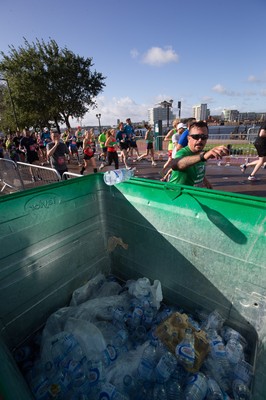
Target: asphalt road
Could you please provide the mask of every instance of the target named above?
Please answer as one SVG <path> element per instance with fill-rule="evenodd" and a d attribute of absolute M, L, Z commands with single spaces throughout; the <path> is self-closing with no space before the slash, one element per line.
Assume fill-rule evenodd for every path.
<path fill-rule="evenodd" d="M 239 165 L 244 162 L 244 158 L 227 157 L 227 159 L 222 161 L 221 165 L 216 162 L 218 161 L 211 161 L 207 163 L 207 177 L 212 184 L 214 189 L 217 190 L 254 196 L 266 197 L 266 169 L 261 169 L 257 175 L 260 181 L 254 182 L 248 181 L 248 176 L 252 169 L 251 167 L 244 175 L 241 171 Z M 135 176 L 159 181 L 162 176 L 162 169 L 166 159 L 164 154 L 156 154 L 156 166 L 152 166 L 150 160 L 143 159 L 139 162 L 128 161 L 128 164 L 132 167 L 136 167 Z M 68 170 L 78 173 L 80 169 L 77 165 L 71 163 Z M 90 168 L 84 173 L 93 173 L 92 168 Z M 124 166 L 120 161 L 120 169 Z M 97 160 L 98 167 L 101 163 Z M 102 171 L 104 172 L 109 169 L 106 168 Z M 110 169 L 115 169 L 112 165 Z"/>

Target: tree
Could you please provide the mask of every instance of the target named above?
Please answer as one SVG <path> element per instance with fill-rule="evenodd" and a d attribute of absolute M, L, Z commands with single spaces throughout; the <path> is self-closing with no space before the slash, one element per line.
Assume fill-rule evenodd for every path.
<path fill-rule="evenodd" d="M 92 58 L 85 58 L 75 54 L 66 48 L 60 49 L 55 40 L 51 40 L 46 44 L 43 40 L 30 44 L 24 37 L 24 46 L 17 49 L 13 46 L 9 46 L 9 54 L 7 55 L 1 52 L 0 71 L 5 80 L 7 80 L 12 93 L 12 97 L 20 127 L 29 126 L 39 127 L 48 126 L 54 123 L 59 130 L 60 123 L 65 123 L 67 127 L 70 127 L 69 117 L 82 118 L 88 110 L 96 107 L 96 96 L 103 90 L 105 77 L 96 71 L 91 71 L 93 65 Z M 8 99 L 5 102 L 5 109 L 7 113 L 11 114 L 8 104 Z M 3 95 L 8 95 L 5 91 Z M 5 120 L 5 112 L 3 117 Z"/>

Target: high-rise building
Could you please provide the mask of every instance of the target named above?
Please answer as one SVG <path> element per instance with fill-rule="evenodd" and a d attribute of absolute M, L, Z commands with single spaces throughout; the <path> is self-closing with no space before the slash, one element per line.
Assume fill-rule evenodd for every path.
<path fill-rule="evenodd" d="M 206 121 L 208 117 L 207 108 L 207 104 L 199 104 L 201 105 L 197 105 L 193 106 L 193 117 L 197 120 L 201 120 Z"/>
<path fill-rule="evenodd" d="M 238 122 L 239 120 L 239 111 L 237 110 L 233 110 L 225 109 L 222 111 L 221 118 L 224 122 Z"/>
<path fill-rule="evenodd" d="M 151 126 L 155 126 L 153 125 L 160 120 L 162 120 L 163 126 L 167 126 L 168 112 L 168 111 L 167 107 L 158 106 L 158 107 L 148 109 L 148 121 Z M 170 107 L 169 108 L 169 125 L 170 127 L 172 125 L 172 121 L 176 118 L 176 116 L 172 111 Z"/>

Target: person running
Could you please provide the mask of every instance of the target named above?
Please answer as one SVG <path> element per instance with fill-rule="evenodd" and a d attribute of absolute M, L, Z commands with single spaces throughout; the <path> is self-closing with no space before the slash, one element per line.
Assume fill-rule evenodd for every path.
<path fill-rule="evenodd" d="M 77 158 L 77 162 L 79 166 L 81 166 L 80 163 L 79 158 L 79 154 L 77 144 L 77 138 L 75 134 L 71 134 L 68 138 L 69 144 L 69 152 L 73 160 L 76 153 Z"/>
<path fill-rule="evenodd" d="M 83 155 L 84 153 L 83 160 L 83 165 L 80 174 L 83 175 L 88 166 L 88 162 L 90 162 L 93 168 L 93 172 L 96 173 L 98 172 L 95 159 L 94 156 L 95 151 L 94 150 L 94 138 L 92 134 L 91 129 L 90 131 L 86 131 L 85 134 L 83 141 Z"/>
<path fill-rule="evenodd" d="M 241 165 L 240 166 L 242 172 L 244 173 L 248 167 L 253 166 L 254 166 L 253 170 L 249 176 L 248 179 L 250 181 L 259 181 L 260 179 L 255 176 L 258 170 L 262 167 L 264 167 L 264 163 L 266 162 L 266 122 L 264 122 L 261 126 L 257 137 L 254 142 L 254 145 L 257 151 L 259 159 L 251 162 L 247 162 Z"/>
<path fill-rule="evenodd" d="M 165 173 L 170 164 L 170 163 L 172 160 L 172 156 L 173 146 L 172 137 L 177 131 L 177 126 L 179 122 L 179 119 L 175 119 L 172 124 L 173 128 L 167 133 L 164 139 L 164 141 L 168 142 L 168 148 L 167 150 L 168 158 L 165 164 L 164 164 L 162 172 Z"/>
<path fill-rule="evenodd" d="M 173 134 L 172 137 L 173 148 L 172 153 L 171 159 L 174 159 L 178 147 L 178 143 L 180 138 L 182 134 L 187 128 L 185 124 L 183 123 L 178 123 L 177 127 L 176 128 L 176 133 Z M 168 181 L 170 177 L 172 171 L 171 167 L 164 176 L 159 180 L 164 181 Z"/>
<path fill-rule="evenodd" d="M 121 151 L 121 160 L 124 164 L 126 168 L 126 169 L 130 169 L 130 168 L 127 163 L 127 152 L 129 147 L 129 143 L 127 134 L 124 131 L 124 123 L 122 122 L 120 122 L 118 126 L 118 130 L 116 134 L 116 139 L 119 145 L 119 147 Z"/>
<path fill-rule="evenodd" d="M 130 157 L 133 157 L 133 150 L 136 152 L 138 157 L 140 156 L 137 144 L 137 140 L 135 134 L 134 128 L 133 126 L 130 118 L 128 118 L 126 119 L 126 123 L 124 126 L 124 131 L 127 135 L 129 143 L 128 153 Z"/>
<path fill-rule="evenodd" d="M 107 129 L 105 127 L 102 132 L 99 136 L 98 138 L 98 142 L 100 147 L 100 153 L 98 157 L 98 160 L 101 161 L 106 161 L 107 151 L 107 147 L 106 149 L 105 143 L 107 138 L 106 137 L 106 133 Z"/>
<path fill-rule="evenodd" d="M 146 131 L 145 136 L 146 146 L 146 153 L 145 153 L 137 158 L 136 161 L 139 161 L 149 156 L 149 154 L 151 155 L 152 165 L 152 166 L 156 166 L 157 164 L 155 163 L 154 156 L 154 151 L 153 144 L 154 138 L 152 130 L 152 127 L 148 125 L 145 125 Z"/>
<path fill-rule="evenodd" d="M 100 170 L 106 167 L 107 166 L 111 166 L 111 165 L 113 161 L 115 165 L 115 169 L 119 169 L 119 162 L 117 150 L 117 146 L 118 146 L 115 135 L 115 129 L 109 129 L 111 130 L 107 131 L 107 141 L 106 139 L 105 145 L 107 148 L 107 163 L 102 163 L 99 168 Z"/>

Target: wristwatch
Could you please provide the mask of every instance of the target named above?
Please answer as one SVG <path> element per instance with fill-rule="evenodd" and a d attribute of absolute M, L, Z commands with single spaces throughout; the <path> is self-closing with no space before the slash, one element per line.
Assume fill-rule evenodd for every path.
<path fill-rule="evenodd" d="M 200 153 L 200 161 L 204 162 L 208 161 L 204 158 L 204 156 L 206 152 L 204 151 Z"/>

